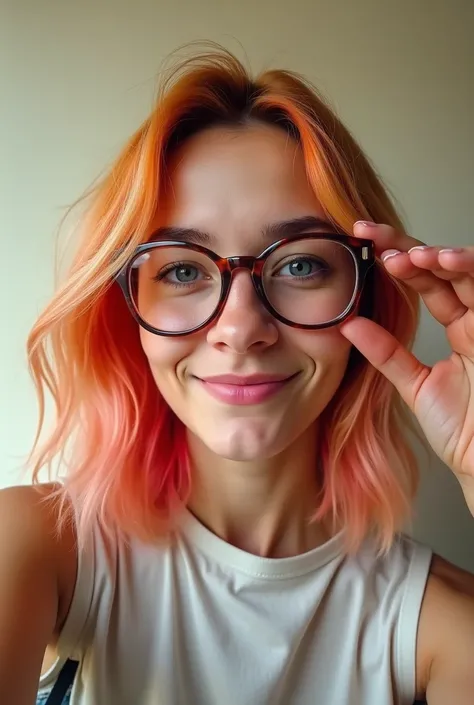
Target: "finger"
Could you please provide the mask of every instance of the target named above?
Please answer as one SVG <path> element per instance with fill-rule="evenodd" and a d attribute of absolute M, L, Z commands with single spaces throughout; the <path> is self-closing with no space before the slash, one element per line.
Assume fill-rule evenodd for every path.
<path fill-rule="evenodd" d="M 405 263 L 405 271 L 395 275 L 407 281 L 416 274 L 416 270 L 430 272 L 438 279 L 450 283 L 452 289 L 462 305 L 468 308 L 474 308 L 474 261 L 474 252 L 470 252 L 468 247 L 467 252 L 447 250 L 441 247 L 424 246 L 420 247 L 416 246 L 408 251 Z M 381 254 L 381 259 L 387 263 L 387 271 L 393 274 L 389 263 L 393 258 L 396 251 L 392 250 Z M 425 295 L 429 295 L 430 290 L 425 294 L 426 289 L 417 288 L 418 279 L 413 279 L 412 286 L 424 297 L 425 302 L 429 305 Z M 448 320 L 451 315 L 457 317 L 462 309 L 459 307 L 459 311 L 455 310 L 452 314 L 448 313 Z M 438 319 L 442 312 L 432 310 L 433 315 Z M 397 265 L 399 269 L 402 263 L 399 256 Z M 414 267 L 408 266 L 408 256 L 411 263 Z M 430 278 L 424 279 L 430 283 Z M 446 326 L 445 315 L 443 321 Z"/>
<path fill-rule="evenodd" d="M 474 248 L 470 247 L 464 248 L 422 247 L 414 247 L 409 252 L 411 260 L 420 268 L 429 269 L 439 278 L 450 282 L 461 302 L 470 309 L 474 309 Z"/>
<path fill-rule="evenodd" d="M 417 395 L 420 388 L 430 373 L 430 368 L 424 365 L 410 352 L 401 345 L 390 333 L 374 322 L 361 317 L 357 317 L 347 321 L 340 326 L 341 333 L 358 349 L 365 358 L 393 384 L 411 410 L 414 410 Z"/>
<path fill-rule="evenodd" d="M 433 271 L 441 278 L 451 280 L 469 275 L 474 277 L 474 248 L 447 248 L 440 246 L 431 246 L 423 245 L 411 248 L 408 252 L 412 261 L 419 267 Z"/>
<path fill-rule="evenodd" d="M 435 276 L 442 280 L 449 281 L 462 304 L 469 308 L 474 309 L 474 248 L 466 248 L 416 247 L 409 251 L 410 260 L 419 268 L 432 271 Z"/>
<path fill-rule="evenodd" d="M 472 308 L 474 304 L 474 293 L 469 280 L 474 267 L 474 247 L 463 248 L 462 254 L 455 248 L 438 248 L 426 246 L 420 241 L 405 233 L 385 224 L 379 224 L 358 220 L 353 229 L 355 236 L 368 238 L 373 240 L 376 252 L 383 260 L 388 272 L 407 283 L 420 294 L 431 313 L 442 325 L 447 326 L 464 314 L 467 307 Z M 413 264 L 419 264 L 426 259 L 427 267 L 432 272 L 427 272 L 425 277 L 416 277 L 416 269 L 411 269 L 403 254 L 408 252 Z M 436 280 L 450 280 L 453 285 L 436 286 Z M 441 250 L 450 250 L 441 255 Z M 466 277 L 460 277 L 459 273 L 464 273 Z M 423 267 L 418 267 L 418 275 Z M 394 259 L 398 260 L 395 266 Z"/>
<path fill-rule="evenodd" d="M 375 243 L 376 254 L 380 255 L 384 250 L 395 249 L 406 252 L 416 249 L 430 254 L 441 253 L 439 264 L 442 264 L 442 269 L 447 269 L 454 272 L 465 273 L 474 276 L 474 247 L 435 247 L 429 246 L 405 232 L 384 224 L 380 224 L 369 221 L 357 221 L 353 227 L 354 236 L 371 239 Z"/>
<path fill-rule="evenodd" d="M 356 237 L 367 238 L 373 240 L 375 247 L 376 254 L 379 255 L 385 250 L 392 249 L 396 249 L 407 252 L 412 247 L 425 245 L 421 241 L 416 239 L 408 234 L 385 224 L 372 223 L 368 221 L 357 221 L 353 227 L 353 232 Z"/>
<path fill-rule="evenodd" d="M 448 271 L 454 273 L 462 273 L 467 274 L 474 278 L 474 247 L 471 246 L 467 247 L 451 248 L 441 247 L 439 253 L 439 262 L 445 271 Z"/>
<path fill-rule="evenodd" d="M 426 306 L 439 323 L 446 327 L 465 314 L 466 308 L 449 282 L 443 281 L 431 272 L 417 267 L 412 260 L 412 256 L 407 253 L 394 250 L 389 250 L 381 254 L 383 264 L 389 274 L 405 283 L 421 295 Z"/>

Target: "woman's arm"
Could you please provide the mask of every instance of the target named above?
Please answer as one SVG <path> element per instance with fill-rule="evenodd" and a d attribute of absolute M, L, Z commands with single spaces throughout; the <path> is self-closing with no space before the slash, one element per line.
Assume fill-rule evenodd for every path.
<path fill-rule="evenodd" d="M 426 694 L 428 705 L 444 705 L 451 703 L 458 705 L 472 705 L 474 701 L 474 576 L 436 555 L 433 561 L 420 616 L 417 653 L 417 694 Z"/>
<path fill-rule="evenodd" d="M 59 536 L 56 526 L 57 516 L 54 503 L 44 503 L 38 490 L 30 487 L 17 487 L 0 491 L 0 702 L 10 705 L 31 705 L 35 702 L 42 662 L 47 645 L 59 632 L 68 611 L 74 587 L 77 565 L 74 530 L 66 527 Z"/>

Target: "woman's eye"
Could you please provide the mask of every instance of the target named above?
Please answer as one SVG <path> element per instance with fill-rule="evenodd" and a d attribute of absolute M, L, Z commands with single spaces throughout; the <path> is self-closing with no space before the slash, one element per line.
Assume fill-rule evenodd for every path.
<path fill-rule="evenodd" d="M 172 264 L 165 267 L 156 275 L 155 280 L 158 281 L 163 281 L 172 284 L 191 284 L 203 278 L 202 272 L 194 265 L 184 263 L 182 264 Z"/>
<path fill-rule="evenodd" d="M 182 266 L 176 267 L 167 273 L 167 278 L 180 283 L 189 283 L 197 280 L 199 276 L 199 272 L 196 267 L 188 265 L 184 265 Z"/>
<path fill-rule="evenodd" d="M 278 276 L 305 277 L 309 277 L 313 275 L 327 271 L 327 267 L 321 262 L 312 258 L 305 258 L 301 257 L 301 258 L 294 259 L 281 267 L 278 271 Z"/>

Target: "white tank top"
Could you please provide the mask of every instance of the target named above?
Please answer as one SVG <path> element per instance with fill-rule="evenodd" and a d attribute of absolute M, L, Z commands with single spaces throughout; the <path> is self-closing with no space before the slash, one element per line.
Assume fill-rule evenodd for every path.
<path fill-rule="evenodd" d="M 251 555 L 219 539 L 186 511 L 173 538 L 166 545 L 148 546 L 133 540 L 130 544 L 109 541 L 97 527 L 89 547 L 79 557 L 78 578 L 70 611 L 59 641 L 60 660 L 41 680 L 42 689 L 50 684 L 67 656 L 81 661 L 71 697 L 71 705 L 339 705 L 412 705 L 415 698 L 415 656 L 418 619 L 431 559 L 431 550 L 403 534 L 398 536 L 387 556 L 377 559 L 373 540 L 367 540 L 355 558 L 344 555 L 342 533 L 307 554 L 272 560 Z"/>

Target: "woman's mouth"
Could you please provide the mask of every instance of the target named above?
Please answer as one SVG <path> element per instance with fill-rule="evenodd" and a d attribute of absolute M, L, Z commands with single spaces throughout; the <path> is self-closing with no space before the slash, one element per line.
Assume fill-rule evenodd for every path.
<path fill-rule="evenodd" d="M 228 374 L 202 378 L 197 378 L 205 390 L 214 398 L 221 402 L 233 405 L 250 405 L 263 403 L 276 395 L 292 381 L 299 373 L 280 375 L 258 374 L 243 376 Z"/>

